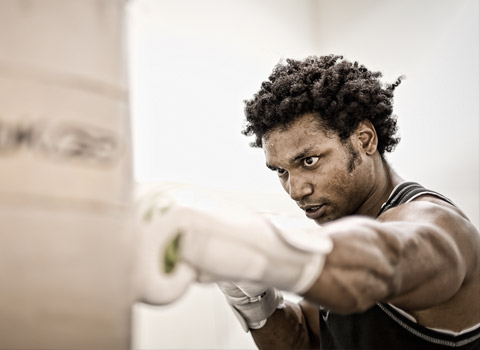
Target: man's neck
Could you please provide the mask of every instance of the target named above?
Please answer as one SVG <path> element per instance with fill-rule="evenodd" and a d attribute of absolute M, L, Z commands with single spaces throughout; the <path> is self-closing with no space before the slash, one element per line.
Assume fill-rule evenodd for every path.
<path fill-rule="evenodd" d="M 356 214 L 376 217 L 382 206 L 386 201 L 396 186 L 404 180 L 399 176 L 394 171 L 383 157 L 379 157 L 379 159 L 375 179 L 377 181 L 373 184 L 371 192 L 369 194 L 367 199 L 359 209 Z"/>

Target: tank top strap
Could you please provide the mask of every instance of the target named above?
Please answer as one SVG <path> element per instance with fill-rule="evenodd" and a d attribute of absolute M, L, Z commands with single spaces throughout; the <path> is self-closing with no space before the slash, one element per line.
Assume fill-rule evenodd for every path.
<path fill-rule="evenodd" d="M 381 209 L 377 215 L 377 217 L 379 216 L 387 210 L 402 204 L 407 203 L 422 195 L 431 195 L 445 201 L 450 204 L 456 206 L 453 202 L 446 197 L 439 193 L 425 188 L 419 184 L 415 182 L 403 182 L 396 186 L 385 203 L 382 205 Z"/>

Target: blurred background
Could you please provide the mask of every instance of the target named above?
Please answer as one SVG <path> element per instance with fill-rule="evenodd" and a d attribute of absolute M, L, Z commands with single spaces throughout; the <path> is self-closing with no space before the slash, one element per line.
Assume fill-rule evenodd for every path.
<path fill-rule="evenodd" d="M 252 97 L 277 63 L 284 58 L 304 58 L 310 55 L 341 54 L 347 59 L 360 62 L 370 69 L 383 72 L 385 82 L 392 82 L 400 75 L 407 76 L 395 93 L 394 113 L 398 116 L 400 145 L 386 158 L 404 179 L 418 182 L 449 197 L 462 208 L 474 224 L 479 228 L 479 4 L 478 0 L 360 0 L 241 0 L 130 0 L 127 5 L 131 112 L 133 124 L 134 158 L 134 176 L 138 183 L 165 181 L 183 182 L 221 191 L 257 209 L 299 214 L 279 185 L 275 175 L 265 167 L 262 150 L 249 148 L 249 140 L 240 134 L 243 124 L 243 101 Z M 194 286 L 182 299 L 167 307 L 151 307 L 141 304 L 135 305 L 133 347 L 137 349 L 249 349 L 255 347 L 248 334 L 243 332 L 215 286 Z"/>

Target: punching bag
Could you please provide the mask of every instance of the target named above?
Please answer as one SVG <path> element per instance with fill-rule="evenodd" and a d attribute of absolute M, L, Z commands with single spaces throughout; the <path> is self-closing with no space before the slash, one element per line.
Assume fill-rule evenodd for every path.
<path fill-rule="evenodd" d="M 124 0 L 1 0 L 0 5 L 0 349 L 123 349 L 131 347 L 131 307 L 134 299 L 133 278 L 136 239 L 132 224 L 131 140 L 128 113 L 128 94 L 125 61 Z"/>

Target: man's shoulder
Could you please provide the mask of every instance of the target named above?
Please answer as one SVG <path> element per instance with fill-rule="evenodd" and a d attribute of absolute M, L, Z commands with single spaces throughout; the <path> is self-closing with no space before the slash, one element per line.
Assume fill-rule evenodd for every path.
<path fill-rule="evenodd" d="M 408 202 L 393 207 L 379 215 L 377 219 L 382 222 L 397 221 L 434 223 L 440 221 L 450 220 L 462 222 L 468 219 L 464 213 L 456 206 L 451 202 L 449 202 L 433 194 L 425 193 Z"/>
<path fill-rule="evenodd" d="M 395 222 L 423 226 L 426 228 L 434 227 L 434 230 L 429 230 L 429 232 L 436 232 L 442 240 L 448 235 L 451 244 L 457 247 L 459 253 L 466 261 L 469 266 L 468 270 L 476 276 L 480 273 L 480 267 L 478 267 L 478 256 L 480 256 L 480 234 L 476 227 L 472 224 L 464 213 L 456 206 L 437 197 L 427 194 L 418 197 L 410 202 L 394 207 L 380 215 L 377 220 L 384 223 Z M 417 230 L 413 232 L 422 232 L 422 230 Z"/>

